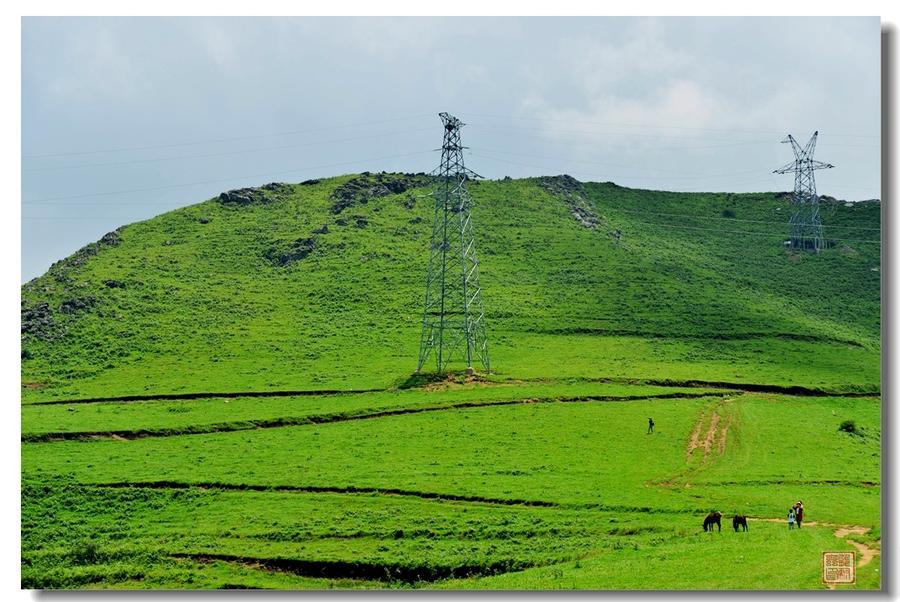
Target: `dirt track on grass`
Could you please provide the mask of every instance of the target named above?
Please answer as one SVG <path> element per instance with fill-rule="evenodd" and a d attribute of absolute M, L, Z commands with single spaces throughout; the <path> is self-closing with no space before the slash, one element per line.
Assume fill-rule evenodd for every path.
<path fill-rule="evenodd" d="M 856 525 L 838 525 L 833 523 L 829 523 L 813 521 L 804 521 L 803 525 L 812 526 L 820 526 L 834 528 L 834 536 L 842 539 L 851 534 L 857 534 L 862 535 L 871 530 L 867 527 Z M 857 549 L 859 553 L 857 568 L 861 568 L 867 564 L 876 556 L 880 554 L 880 550 L 876 549 L 858 541 L 847 539 L 847 542 Z M 747 518 L 751 521 L 763 522 L 786 523 L 785 519 L 767 518 Z"/>

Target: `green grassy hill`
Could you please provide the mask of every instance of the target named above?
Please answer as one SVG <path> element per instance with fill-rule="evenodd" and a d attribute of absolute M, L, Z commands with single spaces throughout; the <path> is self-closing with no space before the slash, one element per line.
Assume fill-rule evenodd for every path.
<path fill-rule="evenodd" d="M 880 247 L 878 241 L 880 204 L 828 205 L 824 210 L 828 236 L 840 239 L 835 248 L 818 256 L 786 254 L 782 246 L 789 201 L 774 194 L 690 194 L 643 191 L 557 178 L 544 185 L 539 180 L 483 181 L 473 185 L 483 292 L 496 378 L 659 378 L 790 384 L 838 390 L 877 390 L 880 379 Z M 415 369 L 432 207 L 425 187 L 379 197 L 378 175 L 342 177 L 262 191 L 245 205 L 214 199 L 124 227 L 53 266 L 48 273 L 23 286 L 23 394 L 26 400 L 198 391 L 383 388 L 403 380 Z M 426 177 L 382 176 L 398 188 L 427 185 Z M 584 227 L 571 210 L 575 205 L 598 219 L 596 228 Z M 341 185 L 357 193 L 346 200 L 332 196 Z M 624 233 L 618 246 L 610 232 Z"/>
<path fill-rule="evenodd" d="M 831 247 L 819 255 L 789 253 L 783 246 L 790 200 L 783 194 L 702 194 L 647 191 L 557 177 L 471 183 L 493 375 L 411 379 L 417 357 L 432 206 L 427 175 L 369 173 L 238 191 L 121 228 L 63 261 L 22 287 L 22 583 L 26 588 L 149 587 L 821 588 L 821 551 L 850 550 L 860 554 L 856 588 L 879 587 L 880 549 L 880 203 L 825 202 L 822 216 Z M 791 533 L 781 520 L 795 500 L 803 499 L 810 523 Z M 722 535 L 702 532 L 702 517 L 715 508 L 727 515 Z M 749 535 L 730 532 L 734 512 L 752 517 Z M 653 435 L 645 433 L 650 415 L 658 425 Z"/>

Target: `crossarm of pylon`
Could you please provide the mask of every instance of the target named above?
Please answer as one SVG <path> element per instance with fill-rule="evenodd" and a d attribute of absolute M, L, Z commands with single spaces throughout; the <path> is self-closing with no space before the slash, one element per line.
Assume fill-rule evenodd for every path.
<path fill-rule="evenodd" d="M 795 160 L 789 163 L 784 165 L 784 166 L 773 171 L 773 173 L 780 174 L 795 172 L 800 169 L 799 162 Z"/>
<path fill-rule="evenodd" d="M 815 160 L 809 162 L 811 169 L 823 169 L 832 168 L 835 167 L 831 164 Z"/>

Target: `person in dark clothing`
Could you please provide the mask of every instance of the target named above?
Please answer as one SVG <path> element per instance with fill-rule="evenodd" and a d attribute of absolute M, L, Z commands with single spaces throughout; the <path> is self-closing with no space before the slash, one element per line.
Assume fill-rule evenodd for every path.
<path fill-rule="evenodd" d="M 653 433 L 654 423 L 652 417 L 648 419 L 648 429 L 647 434 L 651 434 Z"/>
<path fill-rule="evenodd" d="M 797 528 L 801 528 L 801 524 L 803 519 L 804 511 L 803 506 L 801 501 L 798 501 L 795 505 L 795 517 Z"/>

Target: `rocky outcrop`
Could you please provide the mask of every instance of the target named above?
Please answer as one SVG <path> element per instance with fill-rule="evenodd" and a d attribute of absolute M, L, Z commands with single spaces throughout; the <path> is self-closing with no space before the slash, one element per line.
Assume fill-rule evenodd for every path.
<path fill-rule="evenodd" d="M 279 267 L 285 267 L 303 259 L 310 255 L 316 248 L 316 239 L 313 237 L 297 239 L 285 247 L 273 247 L 264 252 L 264 257 L 273 265 Z"/>
<path fill-rule="evenodd" d="M 562 197 L 568 206 L 574 218 L 584 227 L 590 229 L 595 229 L 600 225 L 601 219 L 594 211 L 586 198 L 583 184 L 571 176 L 564 174 L 559 176 L 543 176 L 538 178 L 539 185 L 552 194 Z"/>
<path fill-rule="evenodd" d="M 423 173 L 415 174 L 393 174 L 383 173 L 373 174 L 365 172 L 359 176 L 349 180 L 334 190 L 331 196 L 333 202 L 331 210 L 333 214 L 339 214 L 348 208 L 358 205 L 368 203 L 370 200 L 396 194 L 401 194 L 410 189 L 430 185 L 432 178 Z M 406 199 L 407 204 L 410 199 Z"/>
<path fill-rule="evenodd" d="M 23 300 L 21 308 L 21 331 L 23 338 L 27 335 L 46 340 L 52 340 L 57 333 L 58 329 L 54 322 L 52 312 L 48 303 L 44 302 L 31 306 L 26 306 Z"/>
<path fill-rule="evenodd" d="M 122 239 L 119 228 L 104 235 L 99 241 L 87 244 L 70 256 L 51 265 L 48 272 L 57 282 L 64 283 L 69 282 L 70 272 L 74 269 L 78 268 L 84 264 L 88 259 L 96 255 L 104 249 L 114 247 L 120 244 Z"/>
<path fill-rule="evenodd" d="M 243 206 L 267 204 L 279 200 L 290 191 L 290 185 L 282 183 L 273 182 L 259 187 L 244 188 L 227 191 L 220 194 L 218 198 L 219 203 L 226 206 Z"/>
<path fill-rule="evenodd" d="M 65 300 L 60 304 L 59 309 L 60 312 L 66 314 L 72 314 L 85 311 L 90 309 L 97 303 L 97 299 L 92 296 L 85 296 L 87 297 L 82 297 Z"/>

